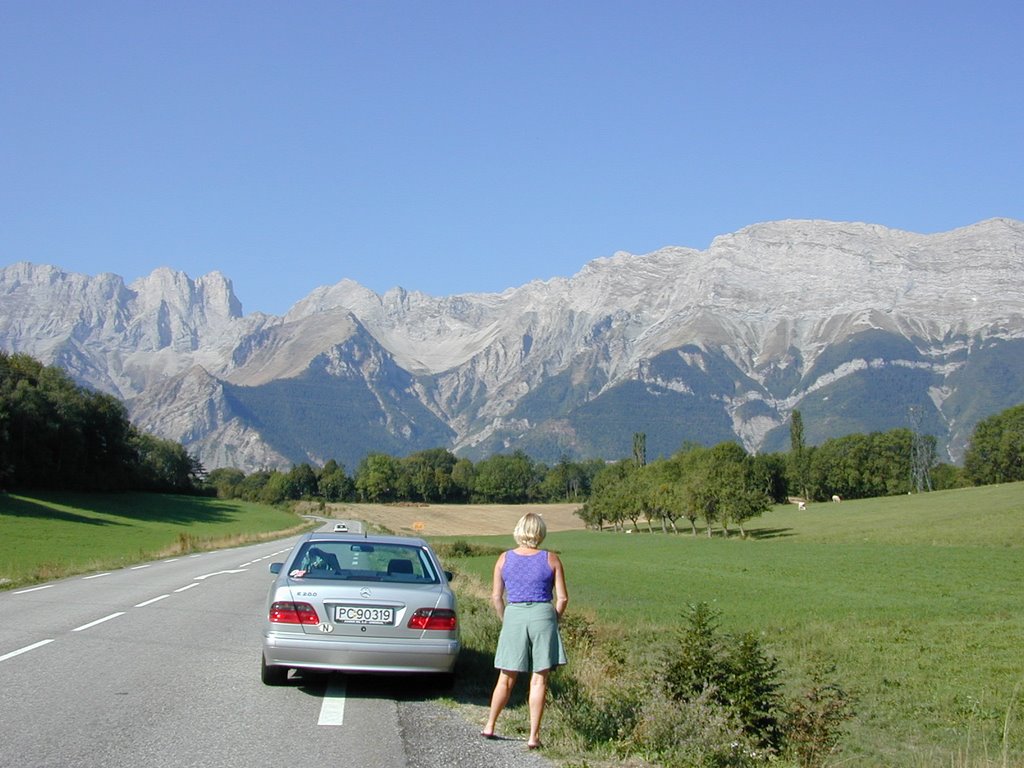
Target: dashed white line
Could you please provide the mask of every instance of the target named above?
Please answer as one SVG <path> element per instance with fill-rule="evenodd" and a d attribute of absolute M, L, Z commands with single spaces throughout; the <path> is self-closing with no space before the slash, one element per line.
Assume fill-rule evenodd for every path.
<path fill-rule="evenodd" d="M 46 639 L 6 654 L 0 656 L 0 662 L 20 655 L 45 645 L 54 641 L 53 639 Z"/>
<path fill-rule="evenodd" d="M 123 610 L 122 612 L 117 612 L 91 622 L 76 628 L 70 631 L 79 632 L 118 617 L 124 614 Z"/>
<path fill-rule="evenodd" d="M 213 576 L 224 574 L 231 574 L 244 572 L 244 569 L 232 569 L 230 570 L 224 570 L 198 576 L 195 577 L 196 580 L 204 580 Z"/>
<path fill-rule="evenodd" d="M 343 725 L 346 696 L 346 689 L 345 682 L 337 676 L 333 676 L 324 693 L 318 721 L 318 725 L 331 726 L 338 726 Z"/>
<path fill-rule="evenodd" d="M 169 597 L 169 594 L 165 594 L 160 596 L 159 596 L 135 605 L 136 608 L 143 607 L 147 606 L 154 603 Z"/>
<path fill-rule="evenodd" d="M 50 584 L 26 589 L 15 592 L 13 594 L 17 595 L 29 593 L 51 588 L 55 585 Z"/>
<path fill-rule="evenodd" d="M 82 578 L 82 580 L 89 580 L 104 577 L 110 575 L 111 572 L 106 572 L 87 576 Z"/>
<path fill-rule="evenodd" d="M 130 568 L 130 570 L 138 570 L 148 568 L 152 566 L 151 562 L 150 564 L 146 564 L 135 566 Z"/>
<path fill-rule="evenodd" d="M 199 586 L 198 581 L 193 583 L 189 584 L 173 591 L 176 593 L 179 593 L 195 587 Z"/>

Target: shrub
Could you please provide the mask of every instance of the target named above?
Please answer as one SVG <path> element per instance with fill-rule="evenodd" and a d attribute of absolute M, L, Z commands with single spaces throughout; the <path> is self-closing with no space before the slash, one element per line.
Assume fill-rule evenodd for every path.
<path fill-rule="evenodd" d="M 720 703 L 720 694 L 714 687 L 708 687 L 697 695 L 685 701 L 674 700 L 662 691 L 655 691 L 643 708 L 633 735 L 635 747 L 649 759 L 653 759 L 666 768 L 753 768 L 764 764 L 769 756 L 744 733 L 744 727 L 734 713 Z"/>
<path fill-rule="evenodd" d="M 801 697 L 791 702 L 785 721 L 786 740 L 790 752 L 802 768 L 817 768 L 824 765 L 826 759 L 837 751 L 842 725 L 853 713 L 849 695 L 837 685 L 823 682 L 822 670 L 816 670 L 812 684 Z"/>
<path fill-rule="evenodd" d="M 482 556 L 498 556 L 504 551 L 501 547 L 474 544 L 461 539 L 450 542 L 439 542 L 434 544 L 434 549 L 440 559 L 455 558 L 462 558 Z"/>
<path fill-rule="evenodd" d="M 559 710 L 564 723 L 570 728 L 590 747 L 608 744 L 614 745 L 631 738 L 646 692 L 641 686 L 622 685 L 610 690 L 601 691 L 601 699 L 589 692 L 579 680 L 566 672 L 561 673 L 551 681 L 552 698 Z"/>
<path fill-rule="evenodd" d="M 762 750 L 776 751 L 781 745 L 779 678 L 780 672 L 776 661 L 763 650 L 757 637 L 750 633 L 734 637 L 720 633 L 718 629 L 718 614 L 705 603 L 691 606 L 673 645 L 666 648 L 664 691 L 669 698 L 678 702 L 688 702 L 701 697 L 709 697 L 728 711 L 740 725 L 745 735 Z"/>

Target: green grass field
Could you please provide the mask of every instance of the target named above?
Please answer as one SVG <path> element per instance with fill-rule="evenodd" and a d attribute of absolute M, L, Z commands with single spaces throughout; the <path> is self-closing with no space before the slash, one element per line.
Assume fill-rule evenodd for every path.
<path fill-rule="evenodd" d="M 780 662 L 788 688 L 799 690 L 818 663 L 835 664 L 831 678 L 856 696 L 856 715 L 847 725 L 842 752 L 829 765 L 976 768 L 1024 766 L 1024 483 L 911 496 L 813 505 L 802 513 L 793 506 L 779 507 L 748 526 L 749 539 L 704 536 L 578 531 L 551 534 L 545 544 L 560 552 L 567 569 L 572 611 L 588 617 L 603 638 L 619 638 L 639 659 L 655 640 L 671 636 L 688 605 L 705 601 L 718 610 L 724 631 L 757 631 Z M 295 516 L 281 510 L 238 502 L 145 494 L 103 495 L 51 495 L 32 497 L 0 494 L 0 581 L 3 587 L 118 566 L 194 548 L 235 544 L 275 535 L 300 524 Z M 494 555 L 454 561 L 464 583 L 489 582 Z M 508 537 L 469 537 L 468 541 L 505 548 L 512 540 Z M 485 686 L 492 682 L 485 649 L 477 649 Z M 474 615 L 464 613 L 464 632 L 472 638 Z"/>
<path fill-rule="evenodd" d="M 0 588 L 110 568 L 190 550 L 245 543 L 301 526 L 304 521 L 284 510 L 243 502 L 174 495 L 132 493 L 118 494 L 80 494 L 54 493 L 29 496 L 0 493 Z"/>
<path fill-rule="evenodd" d="M 705 601 L 719 611 L 723 631 L 757 631 L 782 666 L 785 681 L 793 690 L 806 683 L 812 669 L 820 663 L 836 665 L 831 678 L 855 696 L 856 715 L 847 725 L 842 754 L 829 764 L 848 766 L 1022 766 L 1024 755 L 1024 483 L 904 497 L 812 505 L 805 512 L 787 505 L 748 525 L 749 539 L 647 533 L 571 532 L 550 534 L 545 544 L 560 552 L 566 567 L 573 611 L 581 612 L 601 628 L 603 635 L 625 637 L 639 657 L 652 639 L 670 635 L 688 605 Z M 460 560 L 458 568 L 489 583 L 493 556 Z M 471 540 L 493 545 L 494 537 Z M 1009 715 L 1009 740 L 1002 740 Z"/>

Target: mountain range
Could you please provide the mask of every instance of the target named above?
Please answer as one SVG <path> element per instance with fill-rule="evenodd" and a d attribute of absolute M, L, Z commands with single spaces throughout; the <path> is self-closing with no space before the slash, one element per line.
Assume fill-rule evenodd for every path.
<path fill-rule="evenodd" d="M 799 408 L 808 444 L 847 434 L 905 427 L 936 436 L 941 460 L 960 461 L 976 422 L 1024 400 L 1024 221 L 992 219 L 949 232 L 923 235 L 863 223 L 793 220 L 757 224 L 715 239 L 705 251 L 672 246 L 644 255 L 623 253 L 593 260 L 572 277 L 533 282 L 503 291 L 436 297 L 398 287 L 380 295 L 348 279 L 316 289 L 282 316 L 243 312 L 229 278 L 215 271 L 196 279 L 164 267 L 129 284 L 113 273 L 89 276 L 22 261 L 0 270 L 0 350 L 26 353 L 67 370 L 77 382 L 121 397 L 137 427 L 184 444 L 207 467 L 280 468 L 335 459 L 351 471 L 370 451 L 400 455 L 442 446 L 473 459 L 521 448 L 537 460 L 630 456 L 635 432 L 645 433 L 648 457 L 669 456 L 685 444 L 738 440 L 750 451 L 787 450 L 789 415 Z"/>

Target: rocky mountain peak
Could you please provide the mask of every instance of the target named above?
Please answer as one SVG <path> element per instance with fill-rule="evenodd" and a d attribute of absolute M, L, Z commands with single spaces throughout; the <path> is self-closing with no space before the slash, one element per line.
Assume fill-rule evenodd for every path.
<path fill-rule="evenodd" d="M 354 467 L 363 450 L 413 451 L 430 438 L 471 453 L 522 447 L 548 460 L 562 454 L 615 456 L 619 440 L 649 431 L 652 456 L 685 442 L 738 438 L 751 450 L 768 449 L 794 407 L 804 411 L 809 433 L 822 438 L 847 431 L 905 426 L 907 401 L 919 406 L 950 456 L 957 456 L 974 422 L 1000 406 L 1024 401 L 1024 222 L 993 219 L 949 232 L 927 236 L 864 223 L 797 220 L 759 223 L 717 238 L 704 250 L 671 246 L 643 255 L 620 252 L 585 264 L 575 275 L 532 282 L 500 292 L 436 297 L 398 287 L 380 295 L 348 279 L 315 289 L 284 316 L 244 315 L 227 277 L 216 271 L 195 279 L 165 267 L 127 286 L 117 275 L 86 276 L 22 262 L 0 270 L 0 347 L 62 365 L 82 382 L 124 397 L 140 420 L 166 436 L 185 439 L 210 467 L 231 460 L 260 465 L 334 456 Z M 314 446 L 301 435 L 304 428 L 317 435 Z"/>

